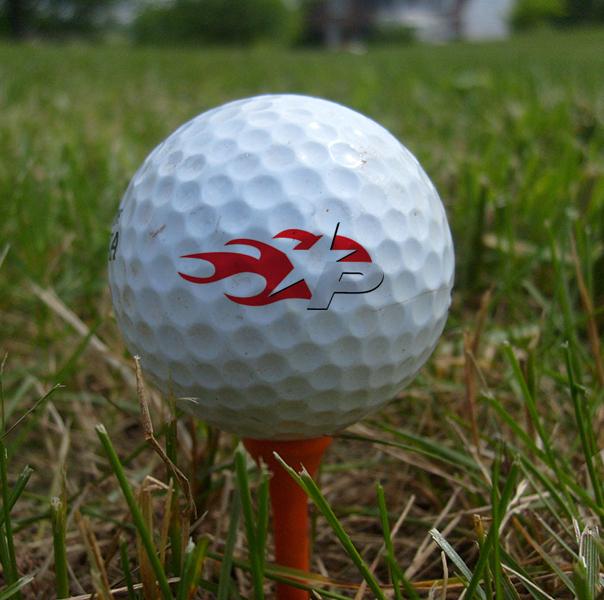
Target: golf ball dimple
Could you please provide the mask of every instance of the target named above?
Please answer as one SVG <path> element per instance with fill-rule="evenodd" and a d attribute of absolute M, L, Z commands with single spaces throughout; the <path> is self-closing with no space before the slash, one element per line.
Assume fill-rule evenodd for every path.
<path fill-rule="evenodd" d="M 353 110 L 322 99 L 293 95 L 267 95 L 236 101 L 203 113 L 178 129 L 149 154 L 126 191 L 112 229 L 109 251 L 109 279 L 116 318 L 130 352 L 140 356 L 143 369 L 163 392 L 177 397 L 182 408 L 211 424 L 246 437 L 265 439 L 302 439 L 337 432 L 383 405 L 408 384 L 434 349 L 446 322 L 454 276 L 453 246 L 445 213 L 437 192 L 413 155 L 380 125 Z"/>

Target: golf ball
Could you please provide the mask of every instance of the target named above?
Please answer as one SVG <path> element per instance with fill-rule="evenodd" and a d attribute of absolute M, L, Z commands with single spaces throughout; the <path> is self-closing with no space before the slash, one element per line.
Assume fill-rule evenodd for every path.
<path fill-rule="evenodd" d="M 446 321 L 454 275 L 454 251 L 447 218 L 436 190 L 414 156 L 383 127 L 357 112 L 327 100 L 296 95 L 265 95 L 232 102 L 204 113 L 184 124 L 151 152 L 129 184 L 113 225 L 109 247 L 109 280 L 116 318 L 130 352 L 139 356 L 145 373 L 163 392 L 176 398 L 182 408 L 211 424 L 246 437 L 264 439 L 300 439 L 335 433 L 388 402 L 412 379 L 433 351 Z"/>

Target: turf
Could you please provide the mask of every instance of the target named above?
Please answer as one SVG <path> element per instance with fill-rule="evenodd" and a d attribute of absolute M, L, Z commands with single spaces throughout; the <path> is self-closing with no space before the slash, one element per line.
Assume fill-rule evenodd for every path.
<path fill-rule="evenodd" d="M 160 555 L 162 572 L 200 586 L 197 597 L 254 597 L 276 572 L 258 556 L 265 548 L 245 541 L 246 520 L 229 530 L 248 481 L 236 475 L 232 455 L 238 440 L 182 418 L 169 426 L 170 410 L 152 393 L 151 407 L 158 440 L 188 478 L 201 522 L 188 512 L 182 483 L 171 506 L 165 486 L 174 474 L 146 444 L 139 415 L 133 363 L 124 350 L 110 308 L 105 266 L 111 220 L 129 179 L 146 154 L 181 122 L 226 100 L 266 92 L 298 92 L 326 97 L 349 105 L 383 123 L 416 154 L 439 189 L 451 221 L 457 256 L 456 288 L 450 320 L 437 352 L 412 386 L 384 410 L 341 436 L 328 454 L 318 490 L 302 480 L 316 505 L 314 587 L 353 597 L 365 576 L 366 597 L 375 597 L 377 584 L 390 596 L 394 580 L 405 597 L 457 598 L 467 586 L 466 598 L 595 598 L 601 585 L 602 543 L 596 529 L 604 524 L 603 444 L 604 376 L 599 338 L 604 312 L 604 31 L 540 33 L 495 44 L 371 48 L 362 54 L 266 48 L 174 50 L 74 45 L 0 45 L 0 350 L 6 357 L 2 378 L 3 427 L 11 430 L 3 438 L 9 461 L 2 461 L 3 505 L 0 551 L 5 587 L 24 575 L 22 597 L 44 598 L 106 590 L 127 585 L 123 565 L 129 565 L 133 585 L 143 581 L 146 597 L 154 597 L 154 569 L 133 532 L 138 528 L 115 477 L 119 470 L 93 426 L 105 424 L 154 545 L 162 546 L 162 520 L 172 520 L 169 551 Z M 249 464 L 249 479 L 261 529 L 263 486 L 258 473 Z M 26 463 L 35 469 L 9 515 L 10 500 Z M 198 549 L 180 557 L 180 547 L 190 521 Z M 395 527 L 392 544 L 382 533 Z M 244 503 L 246 519 L 255 511 Z M 373 488 L 381 480 L 384 495 Z"/>

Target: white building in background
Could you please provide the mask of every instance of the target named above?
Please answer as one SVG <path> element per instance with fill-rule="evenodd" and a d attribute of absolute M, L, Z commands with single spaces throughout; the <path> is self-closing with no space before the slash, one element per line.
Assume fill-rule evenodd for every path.
<path fill-rule="evenodd" d="M 385 25 L 398 24 L 412 28 L 419 40 L 431 42 L 444 42 L 457 37 L 456 28 L 463 38 L 475 40 L 505 38 L 509 33 L 509 16 L 515 0 L 384 0 L 376 14 L 376 20 Z"/>
<path fill-rule="evenodd" d="M 466 39 L 480 40 L 481 39 L 500 39 L 508 36 L 510 32 L 509 19 L 515 0 L 470 0 L 467 5 L 464 11 L 463 24 L 463 34 Z"/>

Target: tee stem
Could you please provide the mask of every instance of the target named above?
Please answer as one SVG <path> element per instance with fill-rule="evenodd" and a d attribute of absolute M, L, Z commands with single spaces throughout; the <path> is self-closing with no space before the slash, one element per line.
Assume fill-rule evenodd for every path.
<path fill-rule="evenodd" d="M 332 437 L 324 437 L 304 440 L 286 441 L 244 439 L 244 445 L 256 462 L 264 461 L 272 475 L 269 483 L 273 520 L 273 532 L 276 564 L 308 572 L 310 565 L 309 521 L 306 494 L 276 460 L 273 453 L 277 453 L 288 465 L 297 470 L 304 466 L 310 475 L 314 477 L 320 464 L 323 454 L 332 441 Z M 277 583 L 277 600 L 308 600 L 310 595 L 307 591 L 282 583 Z"/>

